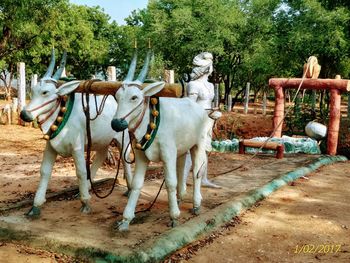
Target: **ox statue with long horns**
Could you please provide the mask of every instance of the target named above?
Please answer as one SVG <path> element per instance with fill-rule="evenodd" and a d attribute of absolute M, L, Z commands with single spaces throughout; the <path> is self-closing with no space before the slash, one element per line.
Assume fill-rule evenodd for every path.
<path fill-rule="evenodd" d="M 64 157 L 72 156 L 75 164 L 79 185 L 80 198 L 82 203 L 81 212 L 86 213 L 91 211 L 89 204 L 90 197 L 89 190 L 90 185 L 87 179 L 87 173 L 84 154 L 85 146 L 87 142 L 86 125 L 86 118 L 83 109 L 83 101 L 82 94 L 77 94 L 73 92 L 81 81 L 70 81 L 58 87 L 58 81 L 66 64 L 66 51 L 64 54 L 60 66 L 53 76 L 52 76 L 55 65 L 55 57 L 54 50 L 52 50 L 51 59 L 47 72 L 36 86 L 32 88 L 32 98 L 28 105 L 22 110 L 20 116 L 22 120 L 30 122 L 37 118 L 41 128 L 47 140 L 40 171 L 41 176 L 39 185 L 35 195 L 33 207 L 26 215 L 34 218 L 40 215 L 41 207 L 46 201 L 45 197 L 53 166 L 58 154 Z M 117 109 L 117 104 L 114 98 L 110 96 L 105 99 L 103 108 L 101 111 L 94 107 L 95 99 L 90 99 L 91 116 L 98 116 L 90 123 L 91 131 L 91 139 L 92 145 L 91 150 L 97 151 L 91 167 L 91 177 L 93 178 L 99 168 L 107 157 L 108 147 L 112 140 L 116 139 L 119 144 L 122 144 L 122 133 L 117 133 L 109 126 Z M 129 188 L 132 177 L 130 165 L 123 159 L 124 168 L 124 172 Z M 96 96 L 96 102 L 101 105 L 103 102 L 102 96 Z M 129 141 L 129 136 L 124 136 L 124 145 L 127 145 Z M 128 156 L 128 151 L 126 155 L 122 154 L 120 156 Z"/>
<path fill-rule="evenodd" d="M 147 74 L 150 55 L 149 51 L 142 69 L 137 79 L 133 81 L 137 58 L 135 54 L 127 75 L 121 87 L 115 94 L 118 105 L 115 117 L 111 123 L 112 128 L 118 132 L 128 128 L 135 145 L 135 171 L 127 204 L 123 213 L 123 219 L 118 225 L 119 231 L 125 231 L 129 229 L 129 225 L 135 214 L 136 205 L 144 182 L 145 172 L 150 161 L 158 162 L 163 161 L 165 181 L 167 190 L 171 222 L 172 227 L 176 225 L 180 212 L 177 201 L 182 199 L 185 193 L 182 183 L 177 183 L 183 181 L 183 172 L 186 153 L 190 150 L 193 162 L 193 212 L 198 215 L 202 198 L 200 190 L 201 183 L 200 170 L 207 164 L 207 158 L 205 150 L 206 136 L 206 124 L 209 120 L 208 115 L 201 106 L 187 98 L 178 98 L 154 97 L 154 95 L 164 88 L 164 82 L 153 83 L 142 89 L 141 88 Z"/>

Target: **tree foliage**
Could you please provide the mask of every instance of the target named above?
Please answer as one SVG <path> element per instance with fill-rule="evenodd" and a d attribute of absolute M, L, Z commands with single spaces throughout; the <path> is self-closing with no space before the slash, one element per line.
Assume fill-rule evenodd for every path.
<path fill-rule="evenodd" d="M 70 4 L 67 0 L 2 0 L 0 4 L 0 69 L 4 72 L 14 72 L 16 63 L 24 60 L 28 73 L 43 73 L 47 67 L 51 48 L 55 47 L 58 57 L 64 50 L 68 51 L 67 70 L 78 78 L 89 78 L 97 71 L 103 71 L 110 65 L 116 66 L 119 79 L 124 77 L 134 50 L 135 39 L 139 50 L 139 61 L 141 62 L 150 42 L 155 53 L 154 58 L 155 63 L 151 71 L 153 77 L 158 78 L 163 69 L 174 69 L 178 76 L 191 71 L 193 57 L 200 52 L 207 51 L 214 53 L 214 73 L 211 81 L 224 84 L 226 96 L 234 91 L 237 96 L 241 94 L 248 81 L 255 92 L 266 88 L 269 77 L 301 77 L 302 66 L 310 55 L 317 56 L 322 67 L 321 77 L 332 78 L 339 73 L 344 79 L 350 76 L 350 8 L 348 0 L 205 0 L 150 0 L 147 8 L 133 11 L 126 20 L 127 25 L 118 25 L 109 18 L 101 8 Z"/>

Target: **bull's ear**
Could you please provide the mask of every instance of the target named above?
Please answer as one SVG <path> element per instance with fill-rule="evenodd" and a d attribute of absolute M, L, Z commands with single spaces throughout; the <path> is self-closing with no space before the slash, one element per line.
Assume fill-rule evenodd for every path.
<path fill-rule="evenodd" d="M 142 90 L 144 96 L 151 96 L 156 94 L 162 90 L 164 88 L 165 82 L 155 82 L 150 84 Z"/>
<path fill-rule="evenodd" d="M 79 85 L 81 81 L 71 81 L 62 85 L 57 89 L 56 93 L 60 96 L 62 96 L 70 93 L 74 91 Z"/>

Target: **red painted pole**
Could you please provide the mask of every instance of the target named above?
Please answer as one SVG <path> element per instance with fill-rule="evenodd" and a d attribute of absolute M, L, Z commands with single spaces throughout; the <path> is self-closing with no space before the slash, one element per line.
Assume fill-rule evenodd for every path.
<path fill-rule="evenodd" d="M 275 92 L 275 106 L 274 111 L 273 126 L 275 133 L 274 131 L 273 137 L 278 137 L 279 139 L 282 135 L 282 131 L 284 114 L 284 91 L 282 86 L 278 86 L 274 88 Z"/>
<path fill-rule="evenodd" d="M 330 118 L 328 126 L 327 148 L 327 153 L 331 155 L 336 155 L 337 151 L 338 138 L 338 134 L 339 130 L 341 114 L 340 110 L 341 102 L 341 94 L 340 90 L 336 89 L 331 89 L 330 92 L 331 96 L 330 97 Z"/>

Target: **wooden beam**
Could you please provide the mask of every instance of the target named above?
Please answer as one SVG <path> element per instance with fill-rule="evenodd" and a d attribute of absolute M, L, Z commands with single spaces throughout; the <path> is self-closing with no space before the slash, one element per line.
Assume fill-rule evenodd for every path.
<path fill-rule="evenodd" d="M 276 152 L 276 158 L 278 159 L 282 159 L 284 154 L 284 145 L 280 143 L 273 142 L 269 142 L 248 140 L 241 140 L 239 143 L 239 154 L 244 154 L 245 152 L 245 148 L 248 147 L 255 148 L 259 148 L 271 150 L 275 150 Z"/>
<path fill-rule="evenodd" d="M 115 94 L 122 85 L 122 82 L 112 81 L 103 81 L 93 82 L 91 86 L 90 86 L 87 91 L 85 87 L 87 81 L 82 81 L 79 85 L 75 92 L 88 92 L 100 95 L 115 95 Z M 181 97 L 183 93 L 182 85 L 178 84 L 170 84 L 166 83 L 164 87 L 160 92 L 156 94 L 156 96 L 163 97 Z M 151 83 L 145 83 L 141 85 L 143 89 Z"/>
<path fill-rule="evenodd" d="M 313 89 L 318 90 L 329 89 L 327 90 L 333 89 L 337 89 L 341 91 L 342 92 L 346 92 L 350 91 L 350 80 L 344 79 L 304 79 L 302 85 L 301 84 L 301 89 Z M 273 88 L 277 88 L 279 87 L 297 89 L 302 81 L 302 79 L 300 78 L 294 78 L 290 79 L 286 78 L 271 78 L 269 81 L 269 86 Z"/>

